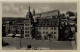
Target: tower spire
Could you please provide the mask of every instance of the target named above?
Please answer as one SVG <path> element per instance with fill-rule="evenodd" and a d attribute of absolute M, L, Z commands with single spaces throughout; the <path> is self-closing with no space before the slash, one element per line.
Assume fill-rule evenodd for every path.
<path fill-rule="evenodd" d="M 28 9 L 29 11 L 30 13 L 30 5 Z"/>
<path fill-rule="evenodd" d="M 35 10 L 33 8 L 33 15 L 35 15 Z"/>

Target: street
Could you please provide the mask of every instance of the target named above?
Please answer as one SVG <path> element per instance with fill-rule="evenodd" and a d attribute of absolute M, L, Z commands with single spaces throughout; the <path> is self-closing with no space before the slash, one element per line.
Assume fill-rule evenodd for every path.
<path fill-rule="evenodd" d="M 54 50 L 72 50 L 73 49 L 72 45 L 70 41 L 47 41 L 43 40 L 45 41 L 41 40 L 36 40 L 23 38 L 21 40 L 21 44 L 22 48 L 20 48 L 20 38 L 13 38 L 3 37 L 3 41 L 7 42 L 8 44 L 9 42 L 9 45 L 5 47 L 3 47 L 3 50 L 9 49 L 13 50 L 18 49 L 23 49 L 23 50 L 27 49 L 27 46 L 30 45 L 31 45 L 32 49 L 33 47 L 36 48 L 40 48 Z"/>

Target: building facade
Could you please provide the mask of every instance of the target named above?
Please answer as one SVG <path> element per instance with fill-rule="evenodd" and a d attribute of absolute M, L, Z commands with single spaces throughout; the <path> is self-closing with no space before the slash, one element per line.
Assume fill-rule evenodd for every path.
<path fill-rule="evenodd" d="M 31 20 L 29 19 L 25 19 L 24 22 L 24 38 L 31 38 Z"/>
<path fill-rule="evenodd" d="M 58 23 L 59 23 L 57 19 L 51 19 L 53 18 L 47 19 L 46 19 L 40 18 L 42 19 L 38 19 L 37 24 L 35 29 L 37 29 L 38 33 L 39 31 L 41 35 L 44 40 L 45 36 L 48 36 L 50 33 L 54 39 L 52 40 L 58 40 L 58 35 L 59 35 L 58 31 L 59 33 L 58 28 Z"/>
<path fill-rule="evenodd" d="M 45 35 L 46 36 L 50 35 L 48 34 L 52 35 L 53 40 L 58 40 L 58 37 L 59 33 L 57 32 L 59 32 L 58 28 L 59 24 L 59 16 L 58 18 L 59 14 L 59 10 L 55 10 L 51 11 L 45 12 L 37 14 L 36 14 L 33 16 L 34 20 L 35 24 L 36 22 L 35 28 L 39 33 L 40 34 L 41 34 L 42 39 L 45 39 Z"/>
<path fill-rule="evenodd" d="M 28 12 L 24 21 L 24 38 L 31 38 L 32 33 L 31 33 L 34 21 L 33 18 L 33 16 L 30 10 L 30 8 L 29 6 Z"/>

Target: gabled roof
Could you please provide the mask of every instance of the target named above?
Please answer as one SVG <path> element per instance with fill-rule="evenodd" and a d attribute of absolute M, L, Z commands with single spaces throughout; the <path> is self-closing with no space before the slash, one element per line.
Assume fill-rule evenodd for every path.
<path fill-rule="evenodd" d="M 59 10 L 57 9 L 55 10 L 53 10 L 45 12 L 35 14 L 34 16 L 37 15 L 48 13 L 53 12 L 59 12 Z"/>
<path fill-rule="evenodd" d="M 49 19 L 43 18 L 45 19 L 41 18 L 37 20 L 36 26 L 41 27 L 52 27 L 60 25 L 59 24 L 59 20 L 57 19 L 47 18 Z"/>

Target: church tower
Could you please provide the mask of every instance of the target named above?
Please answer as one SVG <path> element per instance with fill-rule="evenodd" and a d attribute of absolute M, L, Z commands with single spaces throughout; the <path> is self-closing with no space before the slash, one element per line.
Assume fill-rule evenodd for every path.
<path fill-rule="evenodd" d="M 26 16 L 26 20 L 28 17 L 31 21 L 31 24 L 33 24 L 34 20 L 33 21 L 33 16 L 30 10 L 30 5 L 28 8 L 28 12 Z"/>
<path fill-rule="evenodd" d="M 27 16 L 26 14 L 26 19 L 24 21 L 24 38 L 31 38 L 32 34 L 31 31 L 32 33 L 33 22 L 34 24 L 33 16 L 30 10 L 30 5 L 28 8 Z"/>
<path fill-rule="evenodd" d="M 30 6 L 29 5 L 28 11 L 26 17 L 27 18 L 32 18 L 32 14 L 30 10 Z"/>

